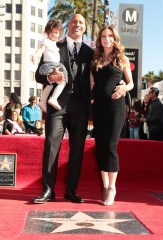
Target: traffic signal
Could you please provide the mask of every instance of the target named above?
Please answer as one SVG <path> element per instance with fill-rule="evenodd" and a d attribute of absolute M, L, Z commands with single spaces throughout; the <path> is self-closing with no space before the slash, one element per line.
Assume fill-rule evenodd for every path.
<path fill-rule="evenodd" d="M 108 14 L 107 11 L 104 11 L 104 19 L 107 19 L 108 18 Z"/>
<path fill-rule="evenodd" d="M 105 5 L 109 5 L 109 0 L 105 0 L 104 3 Z"/>

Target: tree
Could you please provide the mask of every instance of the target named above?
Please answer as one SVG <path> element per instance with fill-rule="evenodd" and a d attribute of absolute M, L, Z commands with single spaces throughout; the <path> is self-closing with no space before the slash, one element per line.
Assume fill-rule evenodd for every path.
<path fill-rule="evenodd" d="M 154 80 L 155 76 L 154 71 L 149 71 L 147 74 L 142 77 L 142 81 L 145 82 L 146 82 L 147 86 L 149 87 L 154 84 Z"/>
<path fill-rule="evenodd" d="M 163 80 L 163 71 L 161 70 L 160 69 L 159 74 L 158 76 L 160 81 Z"/>
<path fill-rule="evenodd" d="M 142 80 L 147 82 L 148 86 L 150 84 L 151 85 L 162 80 L 163 80 L 163 71 L 161 70 L 160 70 L 158 75 L 155 75 L 154 71 L 150 71 L 145 75 L 142 77 Z"/>
<path fill-rule="evenodd" d="M 88 39 L 89 38 L 90 38 L 92 32 L 93 18 L 94 0 L 56 0 L 53 7 L 48 11 L 48 13 L 51 19 L 52 18 L 61 19 L 62 20 L 65 31 L 66 33 L 67 31 L 67 25 L 69 21 L 74 14 L 78 13 L 82 14 L 85 19 L 87 28 L 85 33 Z M 102 26 L 103 26 L 104 20 L 104 5 L 102 2 L 102 0 L 98 0 L 97 7 L 97 18 L 95 24 L 95 35 L 97 35 L 97 33 Z"/>

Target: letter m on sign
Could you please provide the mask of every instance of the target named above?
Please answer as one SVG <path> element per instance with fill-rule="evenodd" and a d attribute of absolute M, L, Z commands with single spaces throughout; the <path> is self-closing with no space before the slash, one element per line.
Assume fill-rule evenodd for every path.
<path fill-rule="evenodd" d="M 129 9 L 125 9 L 122 15 L 122 18 L 125 23 L 129 25 L 133 25 L 138 22 L 139 18 L 139 14 L 138 11 L 132 8 L 127 8 Z"/>
<path fill-rule="evenodd" d="M 137 11 L 132 11 L 126 10 L 126 17 L 125 22 L 136 23 L 138 19 L 137 18 Z"/>

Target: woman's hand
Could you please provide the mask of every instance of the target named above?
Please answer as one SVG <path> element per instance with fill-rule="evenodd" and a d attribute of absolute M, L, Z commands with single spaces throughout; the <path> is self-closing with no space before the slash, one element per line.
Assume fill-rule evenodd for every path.
<path fill-rule="evenodd" d="M 145 117 L 141 117 L 140 120 L 140 122 L 146 122 L 146 118 Z"/>
<path fill-rule="evenodd" d="M 117 85 L 114 91 L 114 93 L 113 93 L 111 98 L 114 99 L 119 99 L 120 97 L 125 95 L 127 91 L 126 84 L 122 79 L 119 83 L 118 87 Z"/>
<path fill-rule="evenodd" d="M 60 67 L 57 68 L 56 67 L 50 75 L 48 75 L 49 82 L 50 81 L 51 83 L 55 83 L 54 82 L 59 84 L 64 81 L 64 76 L 63 71 L 60 71 Z"/>

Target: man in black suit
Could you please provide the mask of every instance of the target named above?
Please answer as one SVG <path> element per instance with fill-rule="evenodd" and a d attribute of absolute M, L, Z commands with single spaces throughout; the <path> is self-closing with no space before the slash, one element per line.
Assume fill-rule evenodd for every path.
<path fill-rule="evenodd" d="M 65 66 L 68 73 L 68 82 L 58 99 L 59 104 L 61 105 L 62 109 L 58 111 L 47 103 L 47 114 L 45 124 L 45 134 L 46 134 L 44 147 L 42 171 L 43 185 L 43 191 L 41 195 L 33 199 L 33 203 L 45 203 L 46 201 L 55 199 L 55 195 L 54 190 L 56 179 L 59 152 L 61 143 L 64 135 L 65 130 L 67 127 L 69 134 L 69 143 L 70 149 L 69 154 L 68 165 L 67 186 L 64 198 L 76 203 L 81 203 L 85 201 L 76 193 L 80 176 L 85 141 L 87 130 L 88 118 L 90 110 L 90 66 L 93 55 L 93 50 L 82 41 L 83 35 L 86 29 L 85 19 L 79 14 L 75 14 L 71 19 L 68 25 L 68 36 L 62 41 L 57 43 L 57 45 L 60 50 L 60 62 Z M 36 82 L 44 84 L 53 84 L 53 90 L 59 82 L 63 81 L 64 75 L 57 68 L 50 76 L 41 76 L 38 70 L 43 61 L 41 60 L 36 73 Z M 74 46 L 78 47 L 74 53 Z"/>
<path fill-rule="evenodd" d="M 150 102 L 149 107 L 149 111 L 146 119 L 145 119 L 147 123 L 148 127 L 149 135 L 149 139 L 152 140 L 163 140 L 163 105 L 160 100 L 158 96 L 159 94 L 159 89 L 155 87 L 151 87 L 149 91 L 149 98 Z"/>

